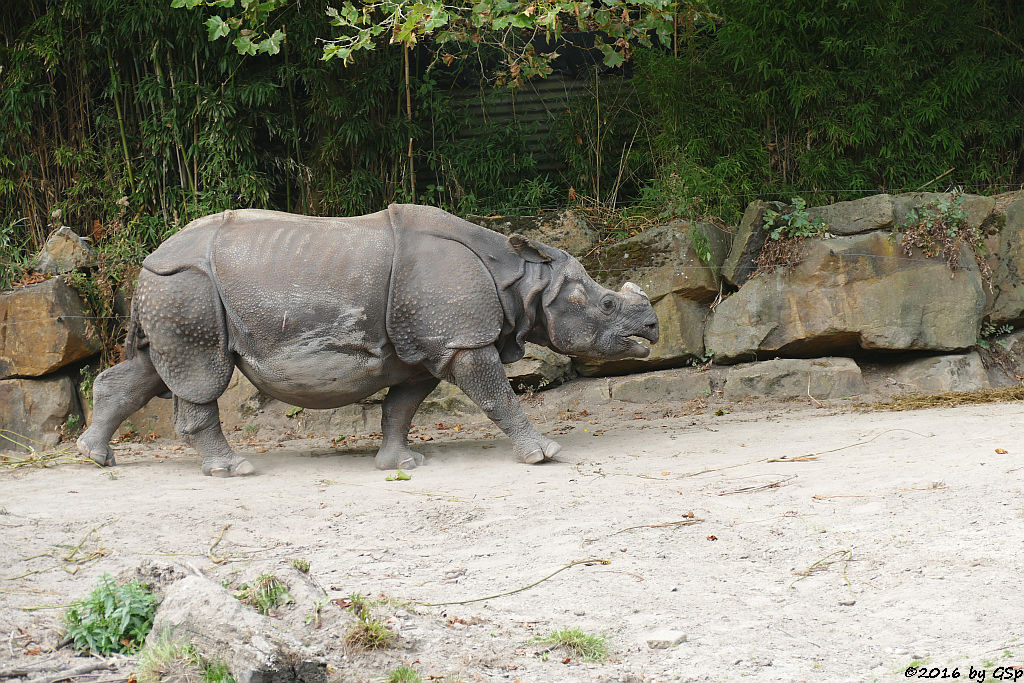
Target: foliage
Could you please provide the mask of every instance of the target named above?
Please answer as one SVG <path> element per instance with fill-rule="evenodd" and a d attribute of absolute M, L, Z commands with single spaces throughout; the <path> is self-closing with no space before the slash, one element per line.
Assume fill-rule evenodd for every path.
<path fill-rule="evenodd" d="M 372 613 L 373 604 L 367 597 L 360 594 L 353 594 L 348 597 L 347 606 L 357 617 L 356 623 L 351 626 L 344 638 L 345 644 L 359 650 L 374 650 L 387 648 L 396 637 L 395 633 L 379 620 L 374 617 Z"/>
<path fill-rule="evenodd" d="M 985 248 L 980 226 L 971 226 L 967 220 L 967 213 L 963 206 L 963 193 L 955 192 L 948 195 L 943 195 L 909 211 L 901 224 L 894 226 L 892 237 L 899 240 L 904 253 L 907 257 L 914 255 L 914 249 L 919 249 L 926 258 L 942 257 L 952 271 L 959 270 L 961 263 L 961 250 L 964 245 L 972 251 L 982 276 L 986 283 L 991 283 L 991 267 L 984 258 Z"/>
<path fill-rule="evenodd" d="M 1012 325 L 1008 324 L 996 325 L 990 322 L 986 322 L 981 325 L 979 336 L 977 342 L 977 346 L 987 350 L 991 348 L 991 343 L 994 337 L 1011 333 L 1014 329 Z M 1010 343 L 1006 340 L 1001 339 L 994 341 L 1005 349 Z"/>
<path fill-rule="evenodd" d="M 109 575 L 104 574 L 98 587 L 84 600 L 77 601 L 70 606 L 65 614 L 64 620 L 68 636 L 76 650 L 103 655 L 134 652 L 142 645 L 151 628 L 156 608 L 156 598 L 146 587 L 135 581 L 118 586 Z"/>
<path fill-rule="evenodd" d="M 290 562 L 291 566 L 300 572 L 308 575 L 310 568 L 310 563 L 308 560 L 301 558 L 293 558 Z"/>
<path fill-rule="evenodd" d="M 700 226 L 692 223 L 689 229 L 689 234 L 691 245 L 700 260 L 702 264 L 706 265 L 710 263 L 712 257 L 710 243 L 708 237 Z"/>
<path fill-rule="evenodd" d="M 386 680 L 387 683 L 422 683 L 423 677 L 411 667 L 406 665 L 402 665 L 392 671 Z"/>
<path fill-rule="evenodd" d="M 137 677 L 138 683 L 157 683 L 170 680 L 195 681 L 201 680 L 207 683 L 236 683 L 226 664 L 222 662 L 211 662 L 203 658 L 192 645 L 178 643 L 172 640 L 169 633 L 160 636 L 155 643 L 146 646 L 139 655 Z"/>
<path fill-rule="evenodd" d="M 826 233 L 828 226 L 820 217 L 811 218 L 806 209 L 806 200 L 798 197 L 792 199 L 792 205 L 789 211 L 785 213 L 778 212 L 771 208 L 765 209 L 763 217 L 763 228 L 769 231 L 769 235 L 772 240 L 779 240 L 784 238 L 805 237 L 817 237 Z"/>
<path fill-rule="evenodd" d="M 234 597 L 243 603 L 255 609 L 261 614 L 268 615 L 278 607 L 293 601 L 285 584 L 271 573 L 263 573 L 251 584 L 243 584 L 238 590 Z"/>
<path fill-rule="evenodd" d="M 609 654 L 607 643 L 604 636 L 589 634 L 577 628 L 564 628 L 535 639 L 540 643 L 553 648 L 560 648 L 570 655 L 584 661 L 604 662 Z"/>

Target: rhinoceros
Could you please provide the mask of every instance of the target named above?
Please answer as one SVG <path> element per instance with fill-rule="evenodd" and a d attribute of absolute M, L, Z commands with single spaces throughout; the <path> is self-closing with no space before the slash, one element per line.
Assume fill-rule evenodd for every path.
<path fill-rule="evenodd" d="M 511 388 L 502 365 L 522 358 L 527 340 L 567 355 L 595 359 L 646 357 L 650 349 L 635 338 L 658 341 L 659 322 L 643 289 L 629 282 L 617 293 L 599 286 L 570 254 L 518 235 L 507 237 L 430 206 L 392 204 L 388 209 L 365 216 L 346 218 L 311 217 L 264 210 L 232 210 L 198 219 L 161 244 L 144 262 L 132 301 L 124 361 L 100 374 L 94 384 L 94 418 L 76 444 L 81 453 L 104 465 L 116 464 L 108 442 L 120 423 L 155 396 L 173 397 L 175 430 L 201 455 L 204 475 L 231 476 L 252 473 L 253 465 L 231 449 L 222 432 L 217 403 L 236 367 L 265 395 L 305 408 L 331 408 L 351 404 L 389 387 L 382 409 L 382 441 L 374 461 L 380 469 L 410 468 L 423 463 L 423 456 L 411 450 L 407 440 L 412 417 L 423 400 L 443 380 L 456 384 L 509 436 L 517 459 L 532 464 L 552 458 L 561 448 L 533 428 Z"/>

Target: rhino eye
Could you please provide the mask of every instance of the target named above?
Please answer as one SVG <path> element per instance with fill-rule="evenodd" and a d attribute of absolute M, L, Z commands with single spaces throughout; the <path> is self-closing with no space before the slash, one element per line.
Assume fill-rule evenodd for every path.
<path fill-rule="evenodd" d="M 615 299 L 611 295 L 607 295 L 601 300 L 600 305 L 601 310 L 605 313 L 611 313 L 615 308 Z"/>

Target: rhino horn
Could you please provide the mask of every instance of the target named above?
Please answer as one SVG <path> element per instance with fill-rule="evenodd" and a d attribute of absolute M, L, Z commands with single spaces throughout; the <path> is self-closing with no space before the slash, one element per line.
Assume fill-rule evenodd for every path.
<path fill-rule="evenodd" d="M 642 288 L 635 284 L 631 282 L 626 282 L 619 291 L 622 293 L 632 293 L 641 296 L 645 299 L 650 299 L 646 293 Z"/>

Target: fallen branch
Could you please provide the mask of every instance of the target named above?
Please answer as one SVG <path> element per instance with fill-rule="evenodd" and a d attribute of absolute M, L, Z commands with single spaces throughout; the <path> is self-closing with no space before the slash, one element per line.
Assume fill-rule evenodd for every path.
<path fill-rule="evenodd" d="M 799 476 L 795 474 L 763 485 L 743 487 L 735 490 L 718 493 L 717 495 L 722 496 L 743 493 L 750 493 L 770 489 L 777 488 Z"/>
<path fill-rule="evenodd" d="M 606 537 L 614 536 L 628 531 L 645 528 L 659 528 L 683 526 L 688 526 L 705 521 L 705 518 L 697 518 L 692 516 L 681 520 L 662 523 L 647 524 L 628 527 L 608 534 Z M 603 537 L 592 538 L 584 539 L 583 545 L 589 544 L 595 542 Z"/>
<path fill-rule="evenodd" d="M 101 670 L 109 670 L 115 667 L 114 662 L 99 661 L 81 665 L 73 669 L 66 670 L 57 674 L 52 673 L 39 677 L 29 679 L 28 683 L 56 683 L 67 679 Z"/>
<path fill-rule="evenodd" d="M 607 565 L 611 563 L 610 560 L 595 558 L 576 560 L 560 568 L 537 581 L 525 586 L 509 591 L 489 596 L 460 601 L 454 601 L 435 603 L 426 603 L 418 601 L 410 601 L 410 604 L 414 604 L 426 607 L 431 607 L 468 604 L 503 597 L 525 591 L 536 586 L 561 572 L 578 565 L 584 565 L 589 566 L 597 564 L 602 565 Z"/>

